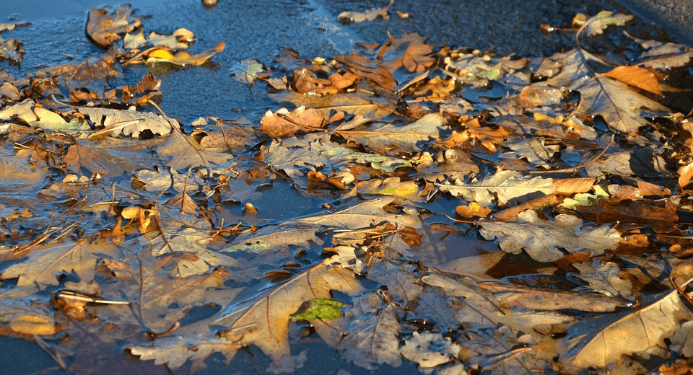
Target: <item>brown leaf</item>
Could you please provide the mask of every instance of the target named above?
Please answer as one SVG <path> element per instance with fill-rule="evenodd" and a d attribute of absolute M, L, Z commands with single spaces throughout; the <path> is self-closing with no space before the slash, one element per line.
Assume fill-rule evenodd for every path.
<path fill-rule="evenodd" d="M 218 152 L 204 149 L 194 138 L 177 131 L 170 135 L 166 141 L 157 147 L 157 153 L 162 156 L 170 157 L 168 164 L 171 167 L 177 169 L 186 168 L 190 166 L 205 166 L 209 167 L 213 164 L 223 164 L 234 157 L 230 153 Z"/>
<path fill-rule="evenodd" d="M 475 217 L 485 218 L 493 211 L 489 208 L 480 206 L 477 202 L 472 202 L 468 205 L 460 205 L 455 208 L 456 214 L 464 218 L 469 218 Z"/>
<path fill-rule="evenodd" d="M 556 179 L 554 181 L 556 188 L 556 194 L 562 194 L 569 195 L 577 193 L 585 193 L 590 191 L 597 179 L 593 177 L 588 177 L 586 178 Z"/>
<path fill-rule="evenodd" d="M 350 295 L 354 295 L 362 289 L 351 270 L 319 264 L 306 272 L 295 277 L 252 305 L 251 307 L 228 314 L 222 314 L 214 323 L 229 328 L 219 333 L 232 343 L 255 344 L 269 357 L 276 362 L 289 353 L 288 331 L 291 314 L 297 311 L 304 302 L 317 298 L 331 298 L 331 291 L 335 290 Z"/>
<path fill-rule="evenodd" d="M 650 355 L 657 355 L 668 350 L 664 339 L 669 338 L 680 325 L 680 321 L 687 321 L 693 319 L 693 315 L 678 295 L 678 291 L 674 290 L 664 294 L 660 294 L 654 301 L 640 301 L 645 306 L 636 311 L 626 310 L 615 315 L 608 315 L 596 318 L 586 319 L 570 328 L 566 337 L 562 342 L 563 346 L 560 351 L 562 359 L 575 368 L 585 368 L 590 366 L 603 367 L 615 362 L 623 355 L 629 355 L 634 354 L 646 358 Z"/>
<path fill-rule="evenodd" d="M 142 25 L 140 17 L 133 17 L 128 4 L 124 4 L 112 10 L 108 7 L 99 8 L 92 8 L 89 13 L 85 30 L 87 35 L 94 43 L 103 48 L 108 48 L 121 39 L 121 35 L 131 31 Z"/>
<path fill-rule="evenodd" d="M 355 53 L 351 55 L 341 55 L 334 58 L 341 63 L 346 65 L 349 70 L 358 77 L 363 78 L 376 84 L 382 88 L 390 92 L 395 90 L 397 85 L 396 81 L 391 72 L 387 68 L 383 67 L 379 61 L 369 59 Z"/>
<path fill-rule="evenodd" d="M 67 163 L 68 167 L 73 171 L 78 172 L 80 168 L 84 168 L 93 173 L 98 173 L 104 176 L 118 176 L 126 172 L 131 172 L 142 167 L 142 165 L 133 163 L 126 159 L 100 151 L 98 149 L 82 145 L 77 142 L 73 145 L 69 147 L 67 154 L 63 158 L 63 162 Z"/>
<path fill-rule="evenodd" d="M 21 63 L 25 51 L 20 48 L 22 44 L 21 40 L 10 39 L 6 41 L 0 36 L 0 58 L 8 59 L 15 63 Z"/>
<path fill-rule="evenodd" d="M 485 291 L 492 292 L 500 305 L 505 308 L 519 308 L 550 311 L 557 310 L 574 310 L 590 312 L 612 312 L 621 307 L 625 307 L 629 305 L 628 301 L 621 299 L 617 299 L 597 294 L 592 294 L 544 289 L 520 286 L 510 286 L 497 283 L 487 282 L 478 284 L 480 288 Z"/>
<path fill-rule="evenodd" d="M 530 209 L 536 209 L 553 206 L 558 204 L 558 200 L 554 193 L 546 196 L 538 198 L 504 210 L 496 213 L 492 216 L 496 219 L 501 220 L 507 220 L 511 219 L 515 217 L 521 212 Z"/>
<path fill-rule="evenodd" d="M 267 111 L 261 120 L 260 130 L 272 137 L 284 137 L 293 136 L 300 132 L 308 132 L 322 129 L 325 124 L 325 119 L 323 113 L 311 108 L 311 109 L 300 107 L 291 112 L 284 108 L 279 110 L 274 113 Z"/>
<path fill-rule="evenodd" d="M 596 205 L 588 206 L 578 206 L 577 211 L 582 215 L 589 220 L 600 223 L 623 220 L 643 222 L 655 222 L 659 221 L 666 222 L 673 222 L 679 219 L 676 205 L 666 202 L 662 205 L 655 202 L 633 201 L 625 205 L 615 205 L 616 202 L 611 202 L 606 199 L 602 199 Z"/>
<path fill-rule="evenodd" d="M 663 95 L 658 81 L 665 78 L 665 76 L 652 69 L 643 68 L 636 66 L 619 66 L 604 75 L 618 80 L 629 85 L 656 95 L 661 96 Z"/>
<path fill-rule="evenodd" d="M 395 38 L 388 33 L 389 41 L 383 47 L 377 56 L 382 58 L 389 54 L 394 54 L 395 58 L 389 61 L 386 65 L 392 72 L 402 67 L 406 68 L 410 72 L 421 72 L 427 69 L 437 60 L 429 55 L 433 52 L 433 47 L 429 45 L 425 44 L 425 38 L 416 33 L 406 34 L 401 38 Z"/>
<path fill-rule="evenodd" d="M 678 178 L 679 186 L 682 190 L 683 189 L 690 183 L 691 179 L 693 176 L 693 163 L 690 164 L 682 167 L 678 168 L 679 180 Z"/>

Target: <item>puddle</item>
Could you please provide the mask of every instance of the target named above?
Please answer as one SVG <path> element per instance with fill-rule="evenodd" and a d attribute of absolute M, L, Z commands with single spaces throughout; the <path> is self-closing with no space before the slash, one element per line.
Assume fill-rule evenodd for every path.
<path fill-rule="evenodd" d="M 343 10 L 353 10 L 355 3 L 347 0 L 270 1 L 261 0 L 245 3 L 223 0 L 213 9 L 204 8 L 198 0 L 149 0 L 136 3 L 140 15 L 151 15 L 144 22 L 146 31 L 169 33 L 181 26 L 195 32 L 196 40 L 192 52 L 201 52 L 223 41 L 227 48 L 204 67 L 156 73 L 162 80 L 163 97 L 160 105 L 166 113 L 188 125 L 200 116 L 214 116 L 230 120 L 243 116 L 257 124 L 266 110 L 278 108 L 261 83 L 250 88 L 232 79 L 230 71 L 242 60 L 253 58 L 268 66 L 274 65 L 273 60 L 286 46 L 296 50 L 303 57 L 331 57 L 337 54 L 350 53 L 356 41 L 385 42 L 388 30 L 397 36 L 404 32 L 417 32 L 428 37 L 432 44 L 490 49 L 500 55 L 542 56 L 573 47 L 573 35 L 569 33 L 544 34 L 539 31 L 538 24 L 569 25 L 575 11 L 592 14 L 601 9 L 626 10 L 616 1 L 602 1 L 532 0 L 500 7 L 498 2 L 477 0 L 424 3 L 412 0 L 398 0 L 392 10 L 410 13 L 410 19 L 393 16 L 390 20 L 343 26 L 336 21 L 336 15 Z M 84 35 L 84 25 L 89 7 L 105 5 L 102 0 L 26 0 L 0 4 L 3 21 L 31 21 L 32 25 L 1 34 L 5 38 L 22 39 L 26 53 L 24 62 L 18 66 L 2 61 L 0 67 L 17 77 L 42 66 L 82 60 L 104 52 L 90 43 Z M 282 222 L 298 217 L 323 213 L 321 206 L 330 197 L 301 195 L 287 182 L 277 179 L 272 186 L 261 190 L 263 196 L 248 200 L 258 208 L 257 223 Z M 462 234 L 440 232 L 426 237 L 440 241 L 433 246 L 416 248 L 416 253 L 426 264 L 441 265 L 469 256 L 498 252 L 496 245 Z M 12 338 L 0 338 L 0 365 L 17 373 L 60 373 L 51 357 L 34 343 Z M 305 350 L 309 359 L 302 371 L 325 374 L 366 374 L 371 372 L 345 362 L 313 335 L 301 339 L 294 356 Z M 240 351 L 229 368 L 218 354 L 210 357 L 204 374 L 237 371 L 247 374 L 264 373 L 269 361 L 254 347 L 248 352 Z M 123 83 L 134 84 L 148 71 L 143 65 L 123 69 L 124 76 L 111 83 L 115 86 Z M 650 26 L 650 21 L 636 20 L 630 27 L 641 34 L 666 35 L 663 28 Z M 489 91 L 467 91 L 468 99 L 476 101 L 506 95 L 502 86 Z M 227 224 L 243 217 L 243 205 L 228 205 L 225 209 Z M 111 353 L 129 366 L 142 370 L 154 368 L 153 363 L 127 360 L 117 353 Z M 378 373 L 409 373 L 418 371 L 408 362 L 398 369 L 380 367 Z M 383 5 L 383 1 L 358 2 L 365 9 Z M 508 275 L 507 269 L 493 270 L 499 275 Z M 506 262 L 505 267 L 512 268 L 522 263 Z M 175 373 L 185 373 L 189 368 L 183 367 Z M 537 270 L 527 269 L 517 269 L 518 273 Z"/>

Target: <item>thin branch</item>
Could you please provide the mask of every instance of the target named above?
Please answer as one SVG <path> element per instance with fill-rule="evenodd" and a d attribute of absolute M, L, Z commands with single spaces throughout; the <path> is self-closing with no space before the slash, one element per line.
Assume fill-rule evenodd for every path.
<path fill-rule="evenodd" d="M 596 156 L 584 163 L 574 167 L 562 169 L 555 170 L 537 171 L 530 171 L 527 173 L 534 174 L 558 173 L 562 173 L 571 172 L 577 170 L 595 162 L 604 155 L 609 148 L 614 144 L 614 137 L 613 134 L 608 143 L 602 151 Z"/>

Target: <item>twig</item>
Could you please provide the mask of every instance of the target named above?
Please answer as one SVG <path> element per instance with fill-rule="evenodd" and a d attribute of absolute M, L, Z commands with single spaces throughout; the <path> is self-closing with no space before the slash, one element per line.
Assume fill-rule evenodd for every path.
<path fill-rule="evenodd" d="M 181 209 L 180 213 L 185 215 L 185 204 L 186 200 L 188 183 L 190 174 L 193 165 L 189 165 L 188 170 L 186 174 L 186 177 L 183 190 L 182 193 L 181 205 Z"/>
<path fill-rule="evenodd" d="M 609 148 L 614 144 L 614 138 L 613 134 L 608 143 L 602 151 L 596 156 L 584 163 L 574 167 L 562 169 L 555 170 L 537 171 L 530 171 L 527 173 L 534 174 L 557 173 L 564 173 L 573 171 L 577 170 L 597 161 L 600 157 L 604 155 Z"/>

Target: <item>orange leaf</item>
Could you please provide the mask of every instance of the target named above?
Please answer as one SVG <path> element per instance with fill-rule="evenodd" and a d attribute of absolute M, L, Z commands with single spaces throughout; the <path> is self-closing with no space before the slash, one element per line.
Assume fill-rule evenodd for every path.
<path fill-rule="evenodd" d="M 663 96 L 658 80 L 665 77 L 661 74 L 652 70 L 635 66 L 620 66 L 605 74 L 608 77 L 613 78 L 629 85 L 656 95 Z"/>
<path fill-rule="evenodd" d="M 556 188 L 556 194 L 564 194 L 585 193 L 590 191 L 596 181 L 596 178 L 573 178 L 567 179 L 554 180 Z"/>
<path fill-rule="evenodd" d="M 508 220 L 513 218 L 523 211 L 530 209 L 533 209 L 545 206 L 552 206 L 558 204 L 558 200 L 554 194 L 552 194 L 547 196 L 541 197 L 524 203 L 504 210 L 496 213 L 492 216 L 496 219 L 501 220 Z"/>
<path fill-rule="evenodd" d="M 693 176 L 693 163 L 689 164 L 689 165 L 679 168 L 678 173 L 680 176 L 678 182 L 679 182 L 679 186 L 683 189 L 684 187 L 690 183 L 691 179 Z"/>

